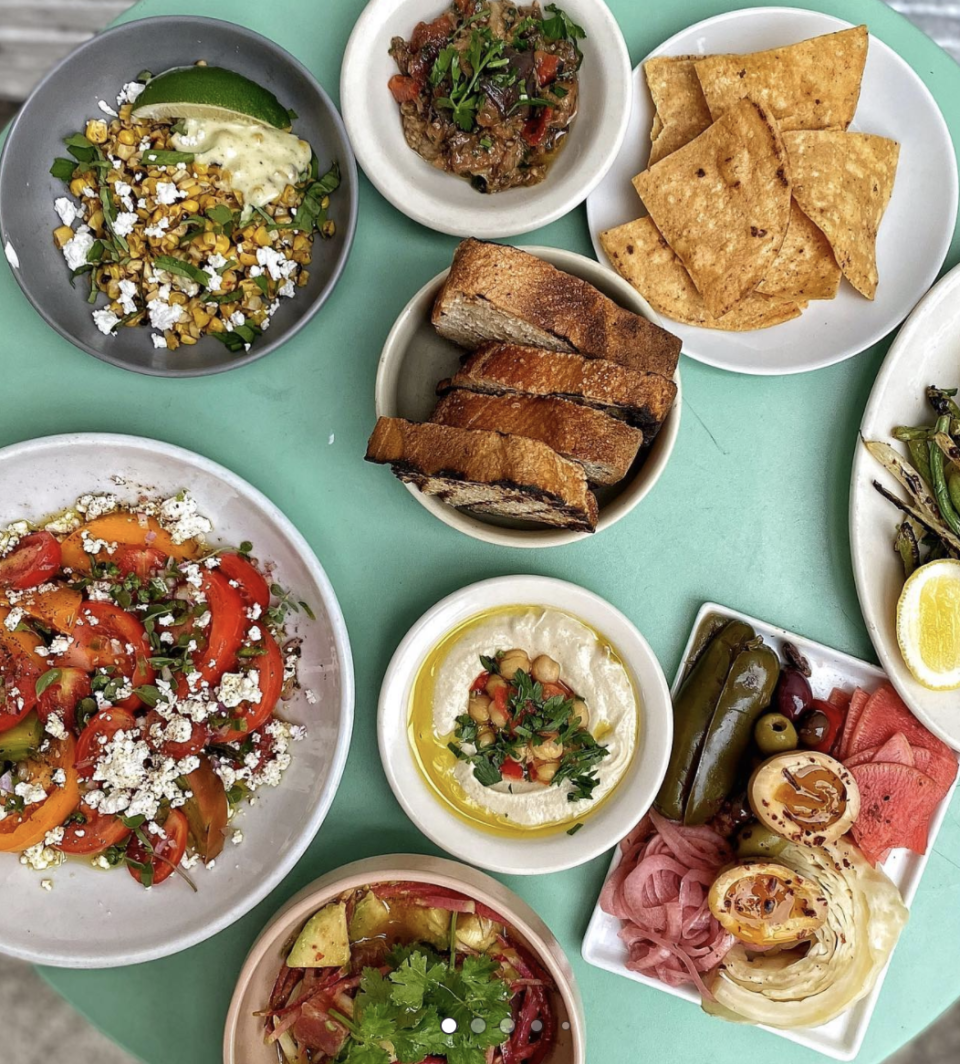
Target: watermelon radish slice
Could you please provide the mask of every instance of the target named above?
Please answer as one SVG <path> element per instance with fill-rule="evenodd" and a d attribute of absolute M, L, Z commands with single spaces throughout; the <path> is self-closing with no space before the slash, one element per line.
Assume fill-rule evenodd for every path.
<path fill-rule="evenodd" d="M 839 750 L 839 757 L 841 761 L 845 761 L 847 757 L 851 756 L 850 740 L 861 714 L 869 699 L 869 693 L 858 687 L 853 693 L 848 708 Z"/>
<path fill-rule="evenodd" d="M 912 746 L 921 746 L 938 753 L 949 753 L 949 748 L 926 729 L 912 714 L 889 683 L 880 686 L 869 698 L 852 730 L 849 743 L 843 753 L 848 757 L 868 749 L 880 746 L 898 732 L 902 732 Z"/>
<path fill-rule="evenodd" d="M 946 795 L 952 786 L 957 776 L 958 766 L 955 756 L 950 753 L 942 754 L 923 747 L 913 747 L 915 767 L 934 779 L 940 792 L 941 798 Z"/>
<path fill-rule="evenodd" d="M 903 733 L 898 732 L 880 747 L 870 749 L 851 756 L 846 763 L 845 767 L 849 768 L 868 763 L 885 763 L 902 764 L 915 768 L 915 758 L 913 749 Z"/>
<path fill-rule="evenodd" d="M 860 790 L 861 810 L 852 832 L 855 840 L 871 864 L 880 861 L 891 848 L 906 847 L 919 854 L 926 853 L 930 821 L 942 797 L 941 789 L 933 779 L 916 768 L 901 764 L 869 763 L 856 766 L 851 770 Z"/>
<path fill-rule="evenodd" d="M 827 700 L 832 704 L 843 710 L 847 710 L 850 704 L 852 696 L 852 692 L 846 691 L 839 688 L 833 688 Z"/>

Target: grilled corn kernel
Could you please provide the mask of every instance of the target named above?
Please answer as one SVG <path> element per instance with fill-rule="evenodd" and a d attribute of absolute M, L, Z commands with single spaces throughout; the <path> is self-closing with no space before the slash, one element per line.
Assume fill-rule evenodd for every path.
<path fill-rule="evenodd" d="M 87 122 L 85 129 L 85 134 L 88 140 L 95 144 L 102 144 L 107 140 L 108 130 L 106 122 L 98 119 L 92 119 Z"/>
<path fill-rule="evenodd" d="M 225 327 L 222 321 L 215 317 L 210 320 L 206 330 L 211 333 L 221 333 L 225 331 Z"/>
<path fill-rule="evenodd" d="M 257 260 L 256 256 L 247 252 L 243 252 L 238 255 L 238 262 L 244 266 L 251 266 L 257 264 Z"/>
<path fill-rule="evenodd" d="M 204 327 L 211 321 L 211 315 L 206 312 L 200 305 L 193 307 L 192 315 L 194 321 L 199 327 Z"/>
<path fill-rule="evenodd" d="M 296 281 L 296 287 L 303 287 L 307 285 L 310 278 L 309 271 L 304 269 L 299 272 Z"/>
<path fill-rule="evenodd" d="M 324 223 L 321 230 L 323 237 L 330 238 L 334 236 L 336 232 L 336 227 L 335 223 L 332 219 L 328 219 Z"/>
<path fill-rule="evenodd" d="M 177 349 L 180 344 L 179 338 L 174 331 L 168 331 L 164 333 L 168 349 L 173 350 Z"/>
<path fill-rule="evenodd" d="M 226 254 L 230 250 L 231 246 L 229 238 L 225 234 L 216 235 L 215 246 L 216 252 L 222 255 Z"/>
<path fill-rule="evenodd" d="M 73 238 L 74 234 L 73 229 L 68 226 L 60 226 L 54 230 L 53 235 L 56 246 L 61 249 Z"/>
<path fill-rule="evenodd" d="M 128 145 L 121 143 L 114 148 L 113 154 L 124 161 L 128 161 L 132 156 L 136 154 L 136 147 L 133 145 Z"/>
<path fill-rule="evenodd" d="M 197 343 L 197 339 L 188 332 L 181 335 L 180 340 L 183 345 L 193 345 Z"/>
<path fill-rule="evenodd" d="M 183 211 L 189 214 L 197 213 L 200 208 L 199 202 L 195 199 L 187 199 L 182 202 Z"/>
<path fill-rule="evenodd" d="M 234 270 L 227 270 L 222 276 L 222 284 L 224 289 L 231 290 L 235 288 L 238 282 L 238 276 Z"/>
<path fill-rule="evenodd" d="M 81 177 L 72 179 L 69 185 L 70 192 L 74 197 L 78 198 L 82 197 L 84 190 L 90 187 L 87 181 Z"/>
<path fill-rule="evenodd" d="M 137 143 L 135 135 L 131 129 L 125 128 L 120 131 L 117 138 L 120 144 L 127 145 L 133 145 Z"/>
<path fill-rule="evenodd" d="M 209 231 L 203 234 L 202 239 L 202 243 L 208 248 L 215 249 L 217 241 L 217 236 L 213 232 Z"/>
<path fill-rule="evenodd" d="M 96 210 L 90 217 L 88 223 L 89 227 L 95 232 L 98 232 L 102 230 L 104 223 L 104 215 L 102 210 Z"/>

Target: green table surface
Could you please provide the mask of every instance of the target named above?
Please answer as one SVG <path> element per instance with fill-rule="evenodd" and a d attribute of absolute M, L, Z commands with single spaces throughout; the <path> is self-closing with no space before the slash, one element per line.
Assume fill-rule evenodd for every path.
<path fill-rule="evenodd" d="M 0 269 L 0 445 L 64 431 L 113 431 L 149 436 L 181 445 L 223 463 L 264 491 L 289 515 L 317 552 L 339 595 L 353 643 L 357 680 L 356 725 L 347 771 L 327 821 L 296 868 L 268 898 L 232 928 L 187 952 L 145 965 L 102 971 L 44 970 L 45 978 L 92 1021 L 149 1064 L 210 1064 L 220 1058 L 221 1027 L 237 971 L 258 932 L 287 898 L 322 873 L 357 858 L 394 851 L 438 852 L 406 818 L 387 787 L 376 747 L 376 699 L 387 661 L 407 628 L 435 601 L 466 583 L 498 575 L 529 572 L 577 581 L 612 601 L 638 625 L 671 677 L 696 610 L 707 598 L 728 604 L 856 655 L 874 658 L 859 611 L 850 564 L 847 518 L 849 471 L 860 416 L 889 340 L 845 363 L 813 374 L 778 378 L 736 376 L 683 359 L 684 420 L 672 460 L 651 496 L 627 519 L 595 539 L 538 553 L 479 544 L 436 521 L 384 470 L 361 461 L 374 417 L 373 388 L 378 355 L 391 323 L 414 291 L 448 264 L 456 241 L 407 221 L 362 178 L 356 246 L 339 286 L 319 316 L 280 351 L 237 372 L 190 381 L 138 376 L 100 363 L 56 336 L 31 309 L 7 269 Z M 584 964 L 579 946 L 607 867 L 606 855 L 578 869 L 545 877 L 504 877 L 551 925 L 574 965 L 586 1005 L 590 1062 L 637 1060 L 738 1062 L 766 1051 L 787 1064 L 823 1058 L 770 1034 L 713 1021 L 688 1004 Z M 931 857 L 905 936 L 897 950 L 860 1061 L 879 1062 L 920 1031 L 960 995 L 960 802 L 955 802 Z M 175 13 L 204 14 L 238 21 L 279 42 L 308 66 L 336 100 L 342 52 L 364 0 L 231 0 L 144 0 L 127 17 Z M 808 1 L 803 4 L 861 22 L 909 61 L 938 98 L 956 143 L 960 146 L 960 67 L 880 0 Z M 697 20 L 741 5 L 732 0 L 674 0 L 673 4 L 612 0 L 635 62 L 664 39 Z M 582 208 L 523 240 L 591 252 Z M 946 267 L 960 262 L 960 237 L 955 235 Z"/>

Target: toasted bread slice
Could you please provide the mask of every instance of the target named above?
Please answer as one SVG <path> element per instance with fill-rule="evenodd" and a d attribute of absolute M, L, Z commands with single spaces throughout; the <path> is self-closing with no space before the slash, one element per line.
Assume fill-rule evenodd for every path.
<path fill-rule="evenodd" d="M 539 258 L 513 247 L 467 239 L 458 246 L 449 275 L 435 303 L 432 320 L 439 333 L 471 351 L 486 341 L 506 341 L 609 360 L 636 370 L 655 372 L 672 378 L 679 358 L 681 343 L 677 337 L 642 317 L 619 306 L 582 279 L 560 271 Z"/>
<path fill-rule="evenodd" d="M 436 496 L 451 505 L 583 532 L 594 532 L 598 518 L 597 501 L 590 491 L 582 467 L 562 457 L 541 441 L 489 431 L 469 430 L 428 423 L 422 425 L 401 419 L 380 417 L 368 444 L 366 460 L 391 466 L 397 478 L 416 485 L 424 493 Z"/>
<path fill-rule="evenodd" d="M 439 384 L 438 393 L 443 394 L 453 387 L 491 394 L 555 395 L 603 411 L 643 430 L 646 443 L 652 440 L 672 407 L 677 391 L 677 384 L 659 374 L 635 371 L 602 359 L 588 359 L 576 354 L 559 353 L 522 345 L 491 343 L 482 345 L 464 364 L 454 377 Z"/>
<path fill-rule="evenodd" d="M 643 432 L 596 410 L 556 397 L 492 396 L 457 389 L 441 400 L 431 418 L 431 422 L 460 428 L 492 431 L 539 440 L 561 455 L 582 465 L 589 481 L 599 484 L 614 484 L 624 478 L 643 444 Z"/>

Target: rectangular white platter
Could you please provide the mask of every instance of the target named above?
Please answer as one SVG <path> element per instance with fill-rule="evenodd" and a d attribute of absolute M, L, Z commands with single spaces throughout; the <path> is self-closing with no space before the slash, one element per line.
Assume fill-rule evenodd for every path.
<path fill-rule="evenodd" d="M 814 697 L 826 698 L 834 687 L 848 689 L 859 686 L 871 691 L 886 677 L 876 666 L 716 603 L 706 603 L 699 610 L 671 690 L 673 696 L 677 692 L 693 649 L 696 634 L 707 617 L 713 614 L 746 622 L 779 654 L 784 640 L 793 643 L 808 660 L 812 669 L 811 684 Z M 859 1052 L 880 994 L 885 973 L 885 969 L 871 993 L 843 1015 L 822 1026 L 795 1030 L 762 1029 L 843 1062 L 853 1060 Z M 622 923 L 601 910 L 598 903 L 595 908 L 582 945 L 582 956 L 590 964 L 699 1006 L 700 998 L 695 989 L 689 986 L 674 988 L 625 967 L 627 953 L 618 935 Z M 905 904 L 910 907 L 929 857 L 904 850 L 895 850 L 882 867 L 900 891 Z M 938 808 L 931 824 L 928 848 L 931 852 L 953 795 L 956 783 Z M 619 863 L 621 850 L 617 847 L 607 876 Z M 910 934 L 909 923 L 903 934 Z"/>

